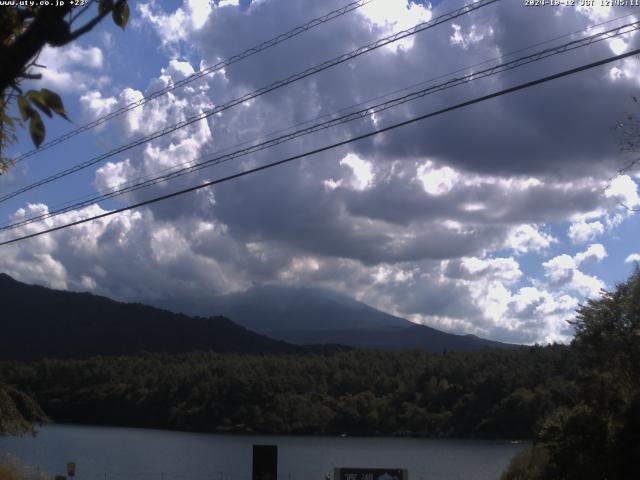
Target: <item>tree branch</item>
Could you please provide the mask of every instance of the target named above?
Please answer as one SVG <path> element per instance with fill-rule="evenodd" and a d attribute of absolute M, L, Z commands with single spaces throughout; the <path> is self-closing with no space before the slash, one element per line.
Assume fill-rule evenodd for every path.
<path fill-rule="evenodd" d="M 80 36 L 90 31 L 103 19 L 108 15 L 117 7 L 126 0 L 119 0 L 113 4 L 84 25 L 73 32 L 69 34 L 69 41 L 74 40 Z"/>
<path fill-rule="evenodd" d="M 65 5 L 54 7 L 41 7 L 26 30 L 10 45 L 0 45 L 0 92 L 4 92 L 9 87 L 16 84 L 20 78 L 25 78 L 25 71 L 28 67 L 29 63 L 41 50 L 47 44 L 54 46 L 63 46 L 73 41 L 82 35 L 92 30 L 95 26 L 115 9 L 121 6 L 126 0 L 119 0 L 110 4 L 104 4 L 98 15 L 77 30 L 71 32 L 69 23 L 65 20 L 65 16 L 72 11 L 73 6 L 69 1 Z"/>

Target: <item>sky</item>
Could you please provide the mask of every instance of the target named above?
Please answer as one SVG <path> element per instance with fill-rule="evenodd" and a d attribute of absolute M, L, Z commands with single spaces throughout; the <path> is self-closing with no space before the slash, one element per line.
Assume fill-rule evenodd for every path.
<path fill-rule="evenodd" d="M 640 64 L 634 56 L 620 61 L 451 112 L 220 185 L 40 237 L 0 247 L 0 271 L 26 282 L 72 291 L 86 291 L 121 300 L 164 305 L 189 313 L 194 304 L 208 306 L 215 315 L 215 296 L 244 291 L 258 285 L 302 286 L 335 290 L 387 312 L 446 331 L 526 344 L 570 341 L 575 308 L 627 278 L 640 258 L 639 168 L 610 179 L 637 154 L 621 150 L 625 142 L 617 125 L 633 123 L 636 114 Z M 407 87 L 440 83 L 523 55 L 638 20 L 639 9 L 619 7 L 527 7 L 519 0 L 503 0 L 237 106 L 118 155 L 75 174 L 0 203 L 1 222 L 16 221 L 76 199 L 264 137 L 299 124 L 384 97 Z M 44 49 L 38 63 L 48 66 L 34 88 L 48 88 L 62 94 L 72 125 L 60 119 L 46 120 L 48 140 L 343 5 L 347 0 L 132 1 L 131 21 L 124 32 L 107 21 L 69 47 Z M 381 38 L 464 5 L 459 1 L 409 3 L 405 0 L 374 0 L 367 5 L 261 53 L 206 76 L 22 162 L 0 178 L 0 191 L 4 194 Z M 402 106 L 98 204 L 0 234 L 0 241 L 56 226 L 295 155 L 521 83 L 637 48 L 639 35 L 632 33 L 430 95 Z M 24 133 L 10 152 L 17 155 L 33 148 Z"/>

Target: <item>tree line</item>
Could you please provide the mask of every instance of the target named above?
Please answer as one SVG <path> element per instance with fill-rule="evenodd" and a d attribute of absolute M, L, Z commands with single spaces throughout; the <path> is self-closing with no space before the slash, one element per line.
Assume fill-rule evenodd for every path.
<path fill-rule="evenodd" d="M 294 434 L 406 435 L 438 437 L 492 437 L 533 438 L 533 445 L 516 456 L 502 480 L 572 479 L 591 480 L 640 478 L 640 270 L 636 270 L 628 280 L 579 308 L 574 321 L 575 337 L 571 344 L 435 354 L 417 350 L 397 353 L 368 350 L 358 350 L 295 354 L 254 354 L 203 352 L 173 355 L 153 353 L 116 357 L 95 357 L 84 360 L 44 360 L 33 362 L 0 361 L 0 401 L 13 406 L 18 423 L 7 423 L 7 409 L 0 407 L 0 426 L 11 425 L 20 432 L 46 414 L 56 421 L 161 428 L 207 432 L 244 432 Z"/>
<path fill-rule="evenodd" d="M 539 420 L 561 405 L 570 405 L 577 394 L 575 357 L 569 347 L 556 345 L 512 350 L 490 349 L 475 352 L 435 354 L 418 351 L 398 353 L 375 351 L 349 351 L 326 355 L 256 355 L 201 352 L 177 355 L 150 354 L 122 357 L 96 357 L 86 360 L 46 360 L 33 363 L 0 362 L 0 378 L 31 394 L 55 421 L 96 423 L 207 432 L 227 431 L 290 434 L 340 434 L 383 435 L 531 437 Z"/>

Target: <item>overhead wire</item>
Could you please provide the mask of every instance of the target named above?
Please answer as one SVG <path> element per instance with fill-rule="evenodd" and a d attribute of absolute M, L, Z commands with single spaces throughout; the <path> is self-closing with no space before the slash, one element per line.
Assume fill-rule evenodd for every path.
<path fill-rule="evenodd" d="M 514 56 L 518 54 L 540 46 L 555 42 L 562 39 L 584 33 L 599 27 L 613 23 L 625 18 L 635 16 L 635 14 L 627 14 L 592 25 L 584 29 L 571 32 L 518 49 L 465 67 L 418 82 L 340 109 L 329 113 L 320 115 L 284 128 L 272 131 L 255 139 L 246 140 L 218 150 L 213 153 L 219 154 L 255 142 L 266 140 L 276 135 L 327 117 L 332 117 L 338 114 L 375 101 L 424 85 L 428 84 L 440 79 L 446 78 L 458 73 L 468 71 L 474 68 Z M 195 160 L 175 165 L 129 180 L 107 190 L 97 191 L 101 195 L 105 195 L 122 188 L 128 187 L 149 179 L 156 175 L 174 170 L 178 167 L 192 167 Z M 93 199 L 96 194 L 90 193 L 56 205 L 54 210 L 59 211 L 63 207 L 74 205 L 85 199 Z M 44 214 L 49 218 L 49 207 L 41 208 L 37 213 Z M 12 228 L 9 222 L 3 222 L 0 227 Z"/>
<path fill-rule="evenodd" d="M 4 202 L 21 194 L 77 172 L 138 146 L 169 134 L 173 132 L 238 105 L 333 67 L 390 44 L 441 24 L 502 0 L 479 0 L 425 22 L 419 23 L 413 27 L 388 36 L 327 61 L 247 94 L 182 121 L 105 153 L 4 195 L 0 197 L 0 203 Z"/>
<path fill-rule="evenodd" d="M 480 71 L 474 72 L 462 77 L 455 77 L 443 83 L 435 85 L 352 112 L 248 147 L 201 161 L 191 161 L 187 167 L 175 169 L 169 173 L 160 175 L 125 185 L 120 185 L 107 192 L 96 195 L 52 211 L 46 211 L 31 217 L 0 227 L 0 230 L 14 229 L 32 223 L 54 217 L 86 206 L 163 182 L 244 156 L 264 150 L 300 137 L 356 120 L 366 118 L 398 106 L 444 90 L 521 67 L 547 58 L 591 45 L 595 43 L 640 30 L 640 20 L 586 37 L 542 50 Z"/>
<path fill-rule="evenodd" d="M 610 189 L 616 179 L 628 173 L 637 165 L 640 164 L 640 158 L 637 158 L 627 163 L 624 167 L 623 167 L 618 170 L 614 175 L 609 178 L 602 189 L 602 193 L 606 196 L 607 191 Z M 623 208 L 630 212 L 640 212 L 640 208 L 632 207 L 627 204 L 621 200 L 616 198 L 615 200 L 618 205 Z"/>
<path fill-rule="evenodd" d="M 0 246 L 11 244 L 107 217 L 155 203 L 173 198 L 208 187 L 220 184 L 295 161 L 310 156 L 330 150 L 358 141 L 365 139 L 443 114 L 457 110 L 495 98 L 529 88 L 578 73 L 636 55 L 640 54 L 640 49 L 635 49 L 628 52 L 613 56 L 523 83 L 441 109 L 381 128 L 376 129 L 349 139 L 338 142 L 250 169 L 167 194 L 156 197 L 110 211 L 88 217 L 61 225 L 0 242 Z"/>
<path fill-rule="evenodd" d="M 627 121 L 620 123 L 616 128 L 623 134 L 623 145 L 620 150 L 623 152 L 632 153 L 636 155 L 640 149 L 640 122 L 635 115 L 627 114 Z M 640 158 L 635 158 L 622 167 L 613 175 L 609 177 L 602 189 L 602 194 L 607 196 L 607 192 L 612 186 L 614 181 L 618 178 L 629 173 L 636 165 L 640 164 Z M 631 207 L 626 203 L 619 199 L 615 198 L 616 203 L 621 207 L 631 212 L 640 212 L 640 208 Z M 640 103 L 636 96 L 631 96 L 636 105 Z"/>
<path fill-rule="evenodd" d="M 311 20 L 303 25 L 299 26 L 230 57 L 220 61 L 213 65 L 198 71 L 182 79 L 172 83 L 141 98 L 66 133 L 48 141 L 41 145 L 14 158 L 13 162 L 17 163 L 62 143 L 82 133 L 104 124 L 108 121 L 199 79 L 223 69 L 252 56 L 291 39 L 318 26 L 331 21 L 377 0 L 357 0 L 317 18 Z"/>

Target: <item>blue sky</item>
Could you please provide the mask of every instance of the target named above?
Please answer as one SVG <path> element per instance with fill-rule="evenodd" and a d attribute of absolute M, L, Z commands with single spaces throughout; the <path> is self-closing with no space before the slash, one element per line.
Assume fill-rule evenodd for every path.
<path fill-rule="evenodd" d="M 633 269 L 632 255 L 640 253 L 638 216 L 620 206 L 620 201 L 639 208 L 637 170 L 619 178 L 605 194 L 606 179 L 634 156 L 620 153 L 615 125 L 637 109 L 630 97 L 638 92 L 638 60 L 631 59 L 442 117 L 222 187 L 3 248 L 0 269 L 24 281 L 70 290 L 90 291 L 123 300 L 173 306 L 184 312 L 216 295 L 241 291 L 259 284 L 303 285 L 342 291 L 377 308 L 448 331 L 526 343 L 569 340 L 572 333 L 566 323 L 580 303 L 625 279 Z M 198 157 L 394 91 L 492 58 L 572 32 L 576 38 L 599 31 L 592 26 L 609 20 L 608 29 L 635 20 L 633 9 L 533 9 L 503 1 L 419 34 L 398 46 L 386 47 L 117 156 L 88 169 L 0 204 L 3 223 L 174 166 Z M 307 2 L 288 0 L 209 4 L 206 0 L 137 2 L 125 32 L 106 21 L 71 47 L 43 51 L 44 80 L 32 84 L 60 92 L 74 125 L 57 119 L 46 122 L 48 140 L 56 136 L 254 45 L 344 5 L 347 1 Z M 460 1 L 408 4 L 400 0 L 374 0 L 371 4 L 197 82 L 23 162 L 0 180 L 0 191 L 9 192 L 94 156 L 389 34 L 461 6 Z M 638 34 L 629 35 L 435 95 L 360 122 L 292 142 L 276 149 L 49 220 L 48 227 L 98 213 L 345 138 L 377 126 L 384 125 L 638 46 Z M 32 148 L 24 133 L 11 152 L 17 155 Z M 29 233 L 45 227 L 35 223 L 18 232 Z M 5 240 L 17 231 L 0 234 Z"/>

